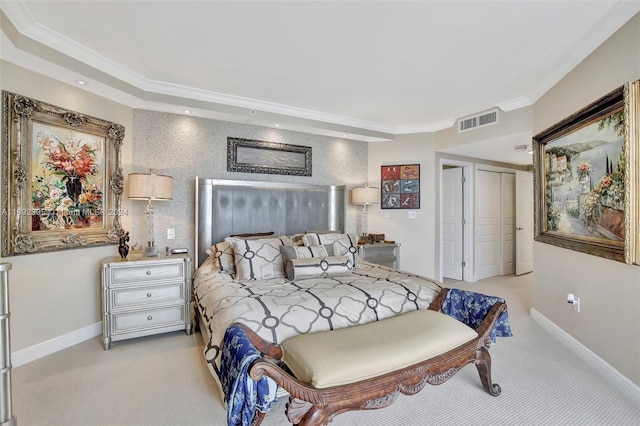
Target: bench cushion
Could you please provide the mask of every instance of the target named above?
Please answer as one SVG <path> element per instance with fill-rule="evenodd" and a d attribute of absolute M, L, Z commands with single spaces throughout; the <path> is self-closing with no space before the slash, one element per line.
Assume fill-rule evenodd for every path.
<path fill-rule="evenodd" d="M 284 341 L 281 345 L 283 352 L 283 359 L 298 379 L 317 388 L 323 388 L 355 382 L 377 376 L 413 365 L 446 352 L 476 338 L 477 334 L 472 328 L 445 314 L 430 310 L 417 310 L 394 317 L 361 325 L 335 330 L 299 335 Z"/>

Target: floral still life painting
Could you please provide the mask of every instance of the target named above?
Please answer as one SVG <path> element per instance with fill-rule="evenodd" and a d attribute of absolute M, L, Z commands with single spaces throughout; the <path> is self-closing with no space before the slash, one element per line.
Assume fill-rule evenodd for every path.
<path fill-rule="evenodd" d="M 0 218 L 0 256 L 26 255 L 36 253 L 117 244 L 121 233 L 121 216 L 128 213 L 121 205 L 124 182 L 121 165 L 121 149 L 125 133 L 125 126 L 7 91 L 2 91 L 2 132 L 0 177 L 2 214 Z"/>
<path fill-rule="evenodd" d="M 33 129 L 34 145 L 32 163 L 32 204 L 34 212 L 39 213 L 31 215 L 33 231 L 56 229 L 61 228 L 101 226 L 104 161 L 104 138 L 80 132 L 34 123 Z"/>
<path fill-rule="evenodd" d="M 640 91 L 640 81 L 622 86 L 534 137 L 534 173 L 536 241 L 547 243 L 615 260 L 633 263 L 640 261 L 639 255 L 638 222 L 640 210 L 636 178 L 640 161 L 638 146 L 638 111 Z"/>

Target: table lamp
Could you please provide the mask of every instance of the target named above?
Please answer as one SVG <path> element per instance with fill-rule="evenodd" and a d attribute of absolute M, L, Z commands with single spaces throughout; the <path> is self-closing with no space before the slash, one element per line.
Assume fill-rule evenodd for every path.
<path fill-rule="evenodd" d="M 133 173 L 128 175 L 128 198 L 135 200 L 143 200 L 148 201 L 146 210 L 147 220 L 148 245 L 145 249 L 145 257 L 153 257 L 157 256 L 154 238 L 153 210 L 152 201 L 172 200 L 173 182 L 173 177 L 154 174 L 151 169 L 149 174 L 139 173 Z"/>
<path fill-rule="evenodd" d="M 366 186 L 368 187 L 356 187 L 352 189 L 352 203 L 354 204 L 363 205 L 362 214 L 362 238 L 366 237 L 368 234 L 368 205 L 373 204 L 379 204 L 379 188 Z"/>

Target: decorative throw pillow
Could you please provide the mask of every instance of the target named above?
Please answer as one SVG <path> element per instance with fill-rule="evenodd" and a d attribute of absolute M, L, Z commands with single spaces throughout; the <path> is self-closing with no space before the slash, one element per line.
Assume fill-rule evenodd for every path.
<path fill-rule="evenodd" d="M 355 234 L 324 234 L 311 233 L 303 235 L 303 240 L 306 246 L 316 246 L 322 244 L 332 244 L 335 256 L 348 255 L 351 257 L 354 267 L 358 267 L 359 259 L 357 242 L 357 238 Z"/>
<path fill-rule="evenodd" d="M 353 267 L 358 267 L 360 258 L 359 256 L 358 249 L 357 240 L 354 234 L 341 234 L 341 237 L 337 239 L 333 242 L 333 250 L 335 256 L 340 256 L 345 255 L 349 256 L 353 263 Z"/>
<path fill-rule="evenodd" d="M 285 276 L 284 265 L 280 251 L 280 246 L 285 245 L 292 245 L 291 238 L 284 236 L 275 238 L 257 239 L 244 239 L 228 237 L 224 240 L 233 248 L 235 259 L 235 279 L 240 281 L 249 280 L 257 280 L 261 279 Z"/>
<path fill-rule="evenodd" d="M 284 246 L 280 246 L 280 250 L 283 257 L 283 263 L 285 266 L 289 259 L 301 258 L 322 257 L 326 257 L 333 254 L 333 246 L 326 246 L 324 245 L 308 247 L 302 246 Z"/>
<path fill-rule="evenodd" d="M 332 244 L 334 241 L 339 240 L 348 236 L 352 237 L 354 240 L 354 244 L 357 244 L 357 240 L 354 234 L 345 234 L 334 232 L 336 233 L 308 233 L 304 234 L 302 238 L 305 246 L 315 246 L 325 244 Z"/>
<path fill-rule="evenodd" d="M 286 269 L 287 275 L 287 279 L 292 281 L 306 279 L 314 278 L 337 277 L 350 275 L 353 268 L 352 262 L 348 256 L 329 256 L 321 258 L 317 257 L 290 259 L 287 263 Z"/>
<path fill-rule="evenodd" d="M 235 271 L 235 258 L 233 249 L 227 242 L 223 241 L 212 246 L 205 251 L 211 258 L 216 269 L 220 272 L 233 274 Z"/>

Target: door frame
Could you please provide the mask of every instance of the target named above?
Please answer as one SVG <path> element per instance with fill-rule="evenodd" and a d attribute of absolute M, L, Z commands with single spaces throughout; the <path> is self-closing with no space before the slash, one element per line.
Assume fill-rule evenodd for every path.
<path fill-rule="evenodd" d="M 443 222 L 442 224 L 443 213 L 442 209 L 443 203 L 443 166 L 450 166 L 462 167 L 465 180 L 463 184 L 463 215 L 465 222 L 463 225 L 463 258 L 465 265 L 463 268 L 463 280 L 466 282 L 475 282 L 474 252 L 473 225 L 473 213 L 474 209 L 473 202 L 473 193 L 474 163 L 470 162 L 444 158 L 440 158 L 438 172 L 439 184 L 437 212 L 439 246 L 437 262 L 438 278 L 441 282 L 443 279 L 443 267 L 442 262 L 443 240 L 442 234 Z"/>

